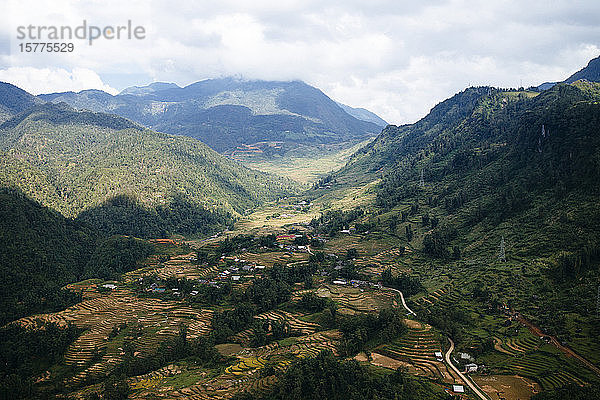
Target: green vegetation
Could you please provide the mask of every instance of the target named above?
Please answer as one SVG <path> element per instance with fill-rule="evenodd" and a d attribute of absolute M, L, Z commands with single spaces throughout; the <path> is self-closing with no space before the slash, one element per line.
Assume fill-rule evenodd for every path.
<path fill-rule="evenodd" d="M 313 358 L 304 359 L 293 364 L 269 392 L 262 394 L 254 394 L 246 393 L 236 396 L 236 400 L 274 400 L 283 399 L 290 400 L 321 399 L 325 398 L 330 399 L 409 399 L 414 400 L 423 399 L 450 398 L 444 394 L 435 391 L 430 384 L 417 381 L 408 377 L 401 370 L 391 373 L 377 374 L 355 361 L 340 361 L 330 352 L 325 351 Z"/>
<path fill-rule="evenodd" d="M 107 280 L 116 279 L 123 273 L 136 269 L 137 262 L 144 259 L 154 252 L 154 246 L 146 241 L 129 237 L 114 236 L 100 243 L 92 254 L 84 272 L 84 275 L 89 278 L 101 278 Z"/>
<path fill-rule="evenodd" d="M 38 388 L 33 386 L 33 380 L 41 375 L 49 368 L 62 362 L 62 358 L 68 346 L 77 338 L 81 331 L 72 325 L 62 328 L 50 323 L 39 327 L 34 330 L 22 327 L 16 324 L 5 326 L 0 329 L 0 399 L 11 399 L 32 398 L 40 396 Z"/>
<path fill-rule="evenodd" d="M 531 400 L 588 400 L 600 398 L 600 387 L 596 386 L 591 386 L 581 387 L 577 385 L 570 385 L 558 390 L 539 393 L 533 396 Z"/>
<path fill-rule="evenodd" d="M 377 340 L 383 342 L 389 341 L 409 331 L 402 321 L 402 313 L 397 310 L 390 310 L 386 309 L 381 311 L 377 315 L 371 314 L 340 318 L 338 322 L 339 328 L 344 335 L 337 350 L 344 356 L 352 356 L 363 350 L 367 342 Z"/>
<path fill-rule="evenodd" d="M 223 228 L 231 223 L 231 214 L 238 214 L 265 201 L 272 200 L 289 193 L 295 186 L 293 182 L 248 169 L 219 155 L 197 140 L 152 132 L 120 117 L 104 114 L 74 111 L 66 106 L 46 104 L 32 108 L 27 112 L 0 125 L 0 184 L 17 187 L 36 200 L 70 217 L 78 216 L 109 234 L 133 234 L 144 237 L 169 233 L 197 234 Z M 125 195 L 134 200 L 117 197 Z"/>
<path fill-rule="evenodd" d="M 93 251 L 97 237 L 95 232 L 79 223 L 69 220 L 29 199 L 18 191 L 3 190 L 0 194 L 0 274 L 2 278 L 0 284 L 0 327 L 13 319 L 38 312 L 60 310 L 79 300 L 80 296 L 60 288 L 68 283 L 76 281 L 81 277 L 88 259 Z"/>

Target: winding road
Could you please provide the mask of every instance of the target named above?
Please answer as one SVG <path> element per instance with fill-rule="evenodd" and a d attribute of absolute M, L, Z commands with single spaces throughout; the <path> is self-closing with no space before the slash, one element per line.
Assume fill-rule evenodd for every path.
<path fill-rule="evenodd" d="M 480 399 L 484 400 L 488 400 L 488 397 L 469 379 L 456 368 L 451 361 L 450 356 L 454 349 L 454 343 L 450 337 L 447 337 L 450 343 L 450 347 L 445 355 L 445 361 L 452 369 L 469 387 Z"/>
<path fill-rule="evenodd" d="M 454 343 L 450 337 L 447 337 L 450 343 L 450 347 L 445 355 L 445 361 L 450 367 L 470 389 L 482 400 L 489 400 L 489 398 L 468 378 L 463 374 L 455 367 L 451 361 L 450 356 L 454 349 Z M 409 308 L 406 303 L 402 292 L 399 290 L 393 288 L 385 287 L 386 290 L 390 290 L 395 292 L 400 295 L 403 307 L 412 315 L 416 317 L 416 313 Z"/>
<path fill-rule="evenodd" d="M 385 287 L 386 290 L 390 290 L 395 292 L 399 294 L 400 296 L 403 307 L 411 314 L 416 317 L 416 313 L 411 310 L 407 305 L 405 301 L 405 299 L 402 292 L 399 290 L 393 288 Z"/>

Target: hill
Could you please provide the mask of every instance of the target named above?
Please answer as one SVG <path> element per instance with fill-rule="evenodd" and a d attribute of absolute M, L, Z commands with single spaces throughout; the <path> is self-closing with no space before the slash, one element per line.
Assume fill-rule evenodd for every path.
<path fill-rule="evenodd" d="M 0 185 L 19 188 L 34 199 L 68 217 L 78 217 L 101 227 L 108 234 L 130 234 L 140 236 L 163 236 L 169 233 L 204 233 L 228 225 L 232 217 L 263 202 L 286 195 L 294 186 L 289 182 L 261 172 L 251 170 L 223 157 L 195 139 L 153 132 L 121 117 L 107 114 L 75 111 L 65 104 L 45 104 L 33 107 L 0 125 Z"/>
<path fill-rule="evenodd" d="M 37 104 L 43 103 L 43 101 L 21 89 L 9 83 L 0 82 L 0 123 L 23 111 Z"/>
<path fill-rule="evenodd" d="M 600 56 L 589 61 L 588 65 L 582 69 L 572 75 L 563 82 L 572 83 L 576 81 L 581 79 L 586 80 L 592 82 L 600 82 Z"/>
<path fill-rule="evenodd" d="M 193 137 L 207 144 L 220 153 L 232 152 L 240 146 L 268 142 L 283 142 L 283 149 L 300 145 L 351 143 L 355 144 L 379 133 L 380 125 L 355 118 L 346 112 L 332 100 L 319 90 L 302 82 L 248 81 L 229 78 L 200 81 L 182 88 L 172 84 L 156 83 L 146 87 L 129 88 L 115 96 L 96 90 L 87 90 L 77 93 L 70 92 L 41 95 L 41 99 L 53 102 L 65 102 L 78 109 L 112 113 L 125 117 L 158 131 Z"/>
<path fill-rule="evenodd" d="M 573 74 L 561 83 L 573 83 L 579 80 L 585 80 L 591 82 L 600 82 L 600 56 L 591 60 L 586 67 L 585 67 Z M 532 89 L 538 91 L 542 91 L 547 90 L 555 86 L 558 82 L 545 82 Z"/>
<path fill-rule="evenodd" d="M 360 120 L 371 122 L 381 127 L 385 127 L 389 124 L 384 120 L 374 113 L 366 109 L 362 108 L 355 108 L 338 102 L 337 104 L 345 111 L 349 114 Z"/>
<path fill-rule="evenodd" d="M 594 310 L 600 269 L 600 235 L 597 228 L 600 218 L 600 168 L 597 160 L 600 153 L 600 138 L 597 127 L 600 122 L 599 84 L 579 81 L 571 85 L 562 84 L 539 94 L 533 92 L 501 90 L 486 87 L 470 88 L 437 105 L 426 117 L 414 124 L 402 126 L 388 126 L 374 142 L 357 152 L 342 170 L 323 179 L 312 192 L 311 199 L 354 187 L 371 187 L 374 199 L 362 212 L 324 216 L 315 225 L 335 226 L 338 220 L 345 226 L 356 224 L 356 229 L 385 232 L 395 236 L 399 245 L 412 251 L 402 262 L 403 267 L 435 289 L 447 284 L 464 294 L 465 307 L 477 307 L 470 300 L 486 292 L 481 314 L 485 315 L 502 303 L 524 315 L 546 331 L 586 355 L 599 348 Z M 481 344 L 481 337 L 468 343 L 475 346 Z"/>
<path fill-rule="evenodd" d="M 0 326 L 19 317 L 42 311 L 54 311 L 62 309 L 78 298 L 72 293 L 61 290 L 62 286 L 80 278 L 87 260 L 91 256 L 97 237 L 97 233 L 81 224 L 67 219 L 58 213 L 40 205 L 19 192 L 3 189 L 0 194 L 0 273 L 2 277 L 0 289 L 3 294 L 0 298 Z"/>

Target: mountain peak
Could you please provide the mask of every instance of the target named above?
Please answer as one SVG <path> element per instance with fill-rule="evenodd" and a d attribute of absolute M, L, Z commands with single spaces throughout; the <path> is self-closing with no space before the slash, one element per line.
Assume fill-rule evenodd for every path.
<path fill-rule="evenodd" d="M 125 89 L 118 94 L 121 95 L 127 95 L 142 96 L 146 95 L 160 91 L 170 89 L 181 89 L 178 85 L 174 83 L 162 82 L 154 82 L 150 84 L 145 86 L 132 86 Z"/>
<path fill-rule="evenodd" d="M 14 115 L 19 113 L 37 104 L 43 103 L 43 101 L 37 98 L 26 91 L 12 84 L 4 82 L 0 82 L 0 117 L 5 116 L 5 118 L 0 118 L 0 120 L 9 118 Z"/>
<path fill-rule="evenodd" d="M 568 83 L 572 83 L 578 80 L 584 79 L 589 81 L 596 82 L 600 82 L 600 56 L 589 61 L 586 67 L 580 70 L 572 75 L 563 82 Z"/>

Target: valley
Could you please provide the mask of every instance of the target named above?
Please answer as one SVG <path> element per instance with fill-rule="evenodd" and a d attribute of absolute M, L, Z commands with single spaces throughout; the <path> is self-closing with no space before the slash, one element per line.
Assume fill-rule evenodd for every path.
<path fill-rule="evenodd" d="M 470 87 L 435 106 L 427 116 L 413 124 L 386 127 L 375 139 L 366 134 L 331 144 L 320 134 L 317 147 L 289 139 L 229 143 L 217 152 L 194 138 L 157 132 L 122 117 L 38 101 L 10 87 L 3 87 L 21 101 L 3 109 L 8 117 L 0 126 L 2 259 L 4 290 L 1 337 L 2 371 L 1 396 L 17 393 L 20 398 L 248 399 L 355 398 L 544 400 L 556 393 L 593 393 L 600 387 L 600 326 L 597 305 L 600 254 L 599 211 L 600 83 L 577 81 L 543 91 Z M 209 108 L 248 102 L 265 115 L 288 115 L 265 89 L 252 87 L 253 96 L 236 91 L 237 82 L 226 93 L 211 93 Z M 161 85 L 128 90 L 109 101 L 125 101 L 127 96 L 173 96 L 182 100 L 191 90 L 210 91 L 224 82 L 206 82 L 190 89 Z M 84 94 L 53 96 L 82 103 Z"/>

